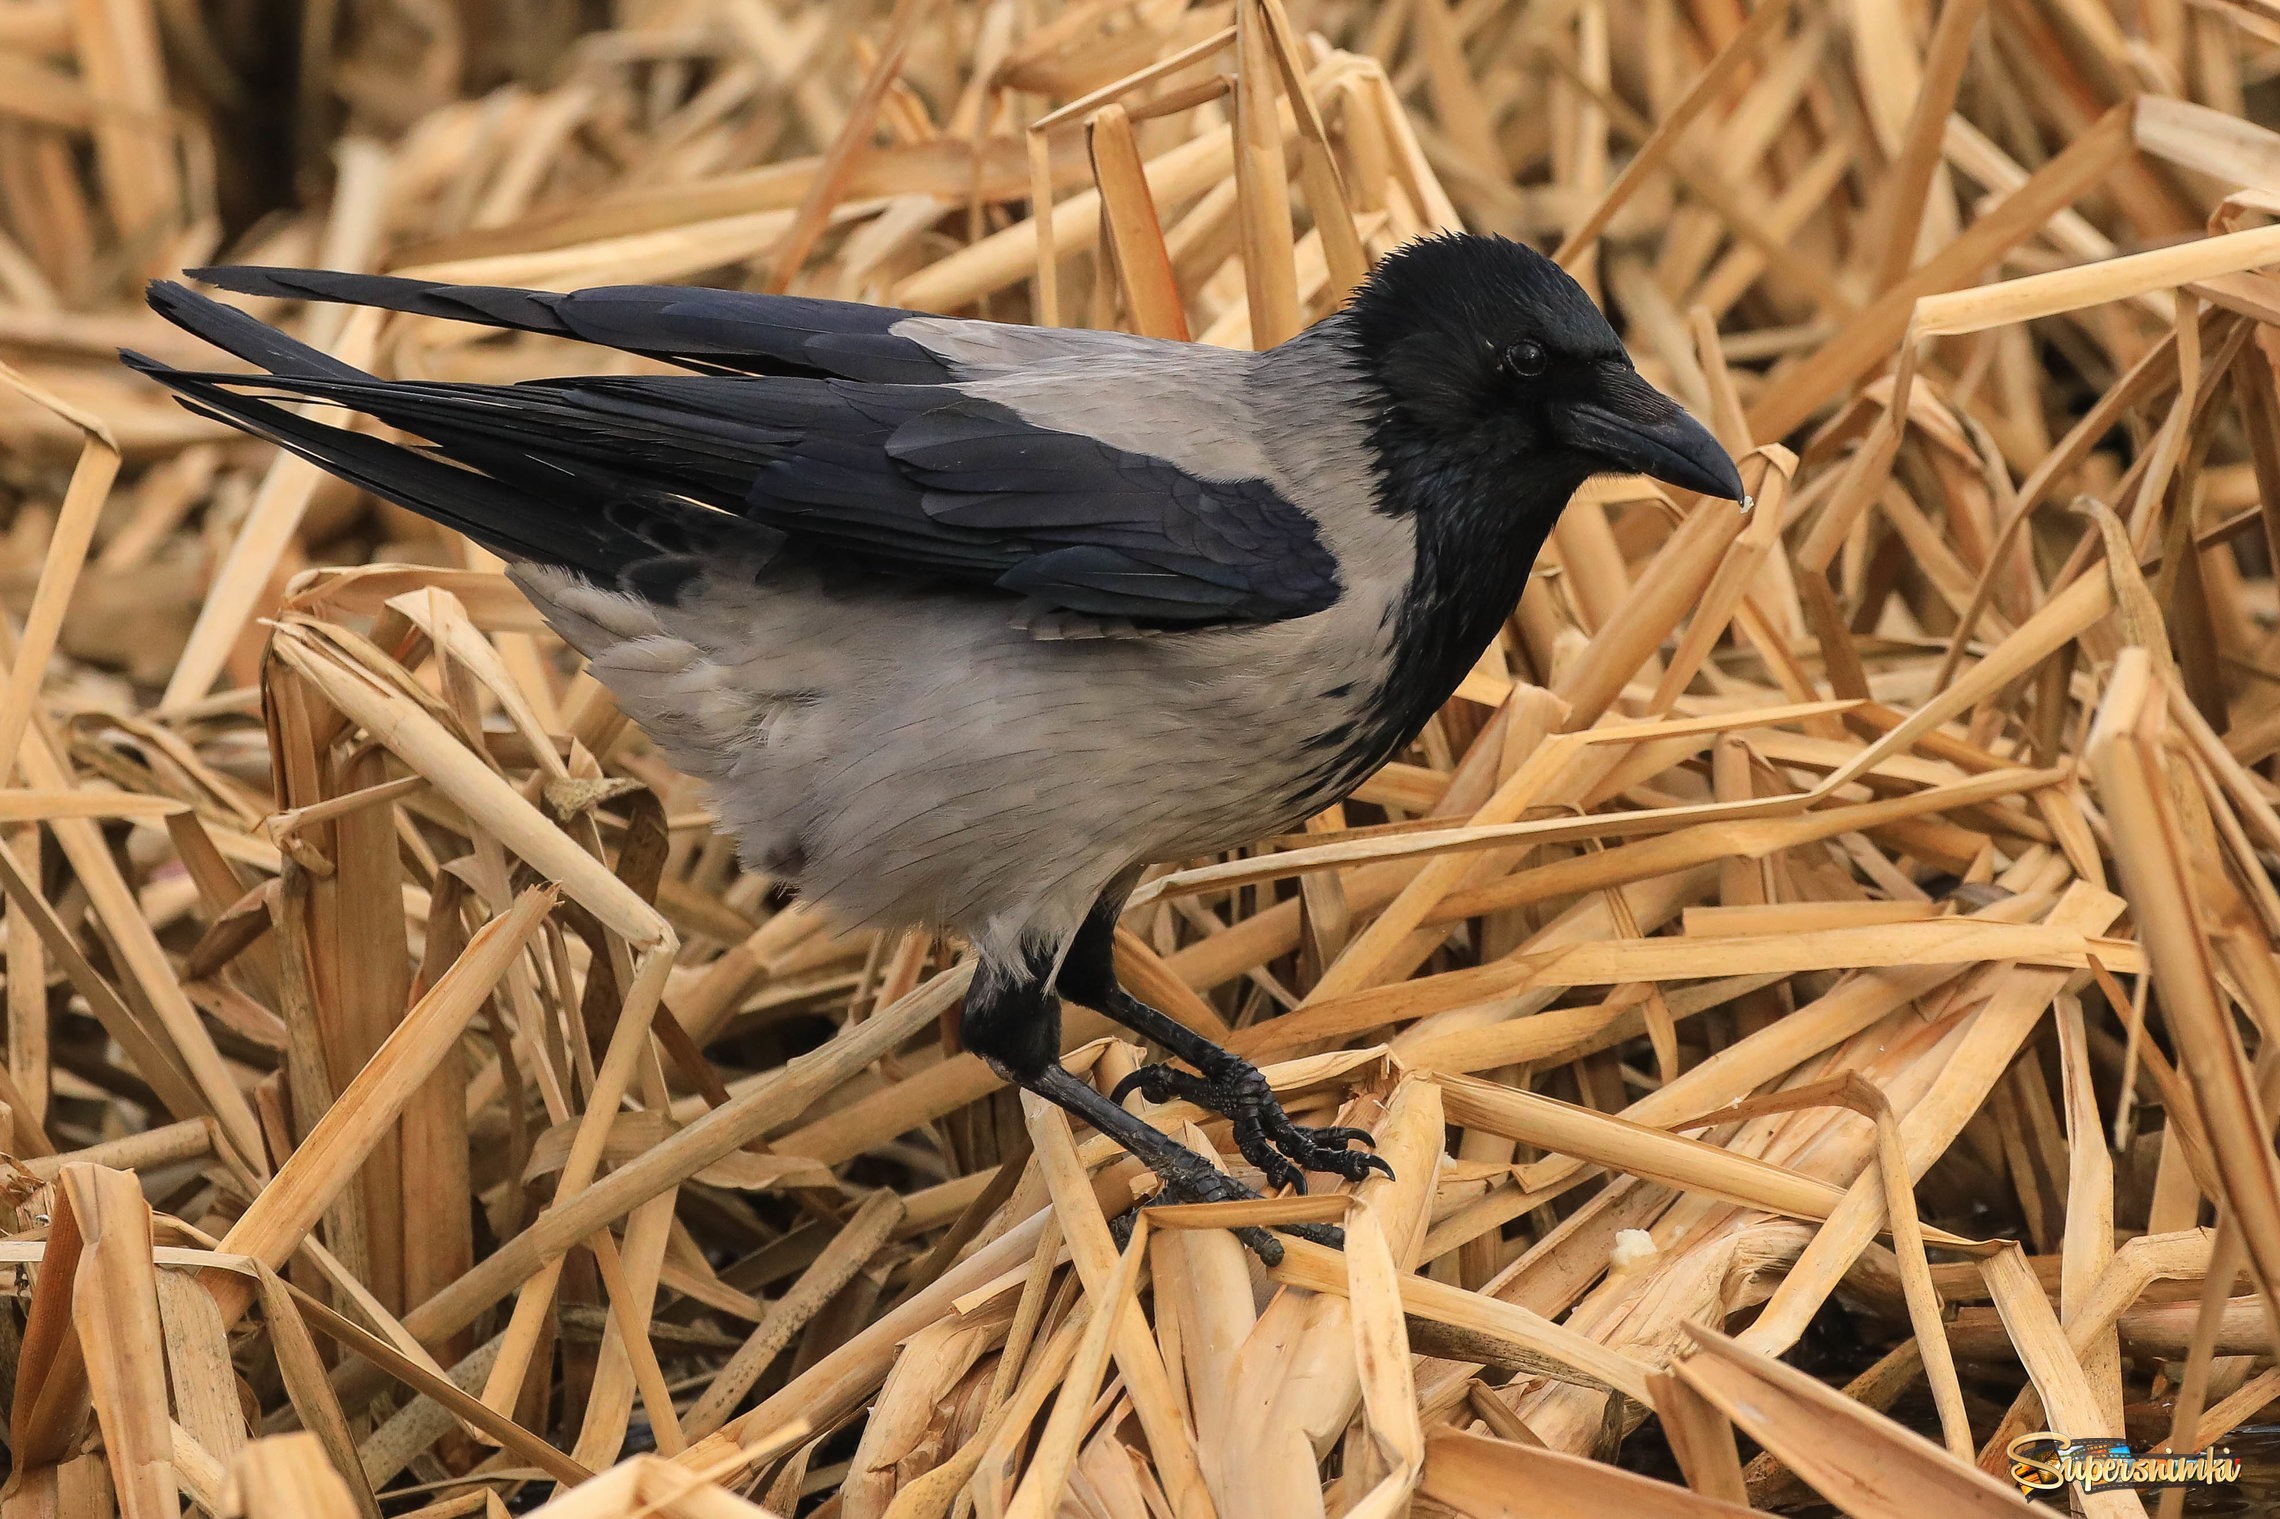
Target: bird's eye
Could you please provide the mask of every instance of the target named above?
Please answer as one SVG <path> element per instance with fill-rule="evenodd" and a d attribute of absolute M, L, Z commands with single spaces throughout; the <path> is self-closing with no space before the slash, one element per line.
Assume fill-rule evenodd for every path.
<path fill-rule="evenodd" d="M 1507 349 L 1504 358 L 1505 365 L 1514 373 L 1524 377 L 1535 377 L 1544 373 L 1548 364 L 1548 357 L 1543 347 L 1533 340 L 1521 340 Z"/>

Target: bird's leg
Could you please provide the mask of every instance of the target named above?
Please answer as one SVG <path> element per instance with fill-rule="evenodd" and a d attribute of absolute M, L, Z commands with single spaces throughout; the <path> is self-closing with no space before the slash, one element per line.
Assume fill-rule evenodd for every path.
<path fill-rule="evenodd" d="M 1222 1202 L 1257 1198 L 1257 1193 L 1104 1096 L 1099 1091 L 1055 1062 L 1024 1086 L 1090 1123 L 1156 1172 L 1165 1200 L 1180 1202 Z M 1283 1249 L 1270 1232 L 1260 1228 L 1241 1228 L 1233 1232 L 1270 1267 L 1281 1262 Z"/>
<path fill-rule="evenodd" d="M 1342 1126 L 1307 1128 L 1292 1123 L 1256 1067 L 1131 995 L 1117 983 L 1113 963 L 1113 938 L 1118 906 L 1104 898 L 1080 929 L 1064 959 L 1056 984 L 1061 993 L 1107 1016 L 1193 1066 L 1195 1075 L 1166 1064 L 1147 1065 L 1126 1077 L 1111 1096 L 1115 1102 L 1135 1090 L 1156 1103 L 1181 1098 L 1232 1120 L 1233 1136 L 1241 1153 L 1276 1185 L 1292 1185 L 1303 1193 L 1305 1170 L 1333 1174 L 1357 1181 L 1374 1171 L 1391 1177 L 1392 1169 L 1381 1157 L 1348 1145 L 1373 1143 L 1367 1130 Z"/>
<path fill-rule="evenodd" d="M 1155 1103 L 1181 1099 L 1229 1118 L 1238 1150 L 1275 1183 L 1306 1191 L 1304 1172 L 1328 1173 L 1357 1181 L 1373 1172 L 1392 1177 L 1391 1165 L 1368 1149 L 1349 1148 L 1352 1144 L 1373 1145 L 1373 1136 L 1363 1128 L 1347 1126 L 1306 1127 L 1291 1122 L 1258 1068 L 1120 990 L 1101 1011 L 1196 1068 L 1194 1076 L 1167 1063 L 1145 1066 L 1125 1077 L 1111 1096 L 1118 1101 L 1135 1090 Z"/>
<path fill-rule="evenodd" d="M 1059 1001 L 1046 979 L 1050 967 L 1037 967 L 1034 974 L 1009 976 L 985 965 L 977 974 L 961 1011 L 961 1038 L 967 1049 L 985 1059 L 1003 1078 L 1052 1102 L 1105 1134 L 1157 1173 L 1167 1201 L 1214 1202 L 1255 1198 L 1257 1194 L 1064 1069 L 1059 1063 Z M 1235 1233 L 1270 1266 L 1281 1261 L 1283 1249 L 1265 1229 L 1245 1228 Z M 1342 1232 L 1319 1226 L 1295 1226 L 1292 1231 L 1329 1244 L 1342 1244 Z"/>

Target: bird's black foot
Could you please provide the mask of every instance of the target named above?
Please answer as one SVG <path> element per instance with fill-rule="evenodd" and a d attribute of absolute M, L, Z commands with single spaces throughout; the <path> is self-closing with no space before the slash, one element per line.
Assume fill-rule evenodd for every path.
<path fill-rule="evenodd" d="M 1263 1172 L 1273 1186 L 1289 1185 L 1304 1193 L 1306 1171 L 1334 1174 L 1357 1182 L 1374 1171 L 1391 1178 L 1391 1165 L 1372 1152 L 1349 1148 L 1351 1144 L 1373 1145 L 1372 1136 L 1364 1129 L 1342 1126 L 1310 1128 L 1291 1123 L 1262 1074 L 1246 1060 L 1208 1045 L 1201 1076 L 1163 1063 L 1142 1067 L 1120 1081 L 1111 1096 L 1118 1103 L 1134 1091 L 1157 1103 L 1182 1099 L 1231 1119 L 1239 1153 Z"/>
<path fill-rule="evenodd" d="M 1157 1203 L 1217 1203 L 1256 1199 L 1258 1194 L 1241 1182 L 1223 1172 L 1182 1145 L 1174 1143 L 1145 1157 L 1160 1182 Z M 1279 1264 L 1284 1254 L 1281 1244 L 1264 1228 L 1246 1227 L 1232 1230 L 1238 1240 L 1270 1267 Z M 1127 1245 L 1135 1209 L 1111 1222 L 1119 1249 Z"/>
<path fill-rule="evenodd" d="M 1202 1204 L 1256 1199 L 1259 1194 L 1120 1105 L 1126 1092 L 1138 1089 L 1158 1101 L 1180 1096 L 1233 1119 L 1240 1152 L 1275 1185 L 1304 1185 L 1300 1166 L 1357 1179 L 1373 1170 L 1392 1175 L 1384 1161 L 1346 1147 L 1371 1136 L 1354 1128 L 1304 1129 L 1292 1124 L 1257 1069 L 1122 990 L 1114 976 L 1113 946 L 1118 910 L 1129 879 L 1099 903 L 1063 956 L 1056 983 L 1044 979 L 1050 962 L 1041 955 L 1022 971 L 984 967 L 969 991 L 960 1023 L 966 1048 L 990 1061 L 1001 1075 L 1091 1124 L 1153 1170 L 1162 1184 L 1157 1202 Z M 1059 991 L 1073 995 L 1185 1061 L 1201 1076 L 1162 1065 L 1146 1068 L 1120 1084 L 1113 1100 L 1059 1065 Z M 1244 1227 L 1235 1233 L 1267 1265 L 1280 1264 L 1284 1249 L 1266 1228 Z M 1274 1227 L 1335 1249 L 1344 1246 L 1343 1230 L 1315 1222 Z M 1119 1228 L 1119 1246 L 1129 1242 L 1129 1220 Z"/>
<path fill-rule="evenodd" d="M 1143 1207 L 1164 1203 L 1219 1203 L 1258 1199 L 1259 1194 L 1180 1144 L 1154 1150 L 1145 1158 L 1161 1184 L 1157 1197 Z M 1230 1231 L 1269 1268 L 1283 1260 L 1284 1248 L 1266 1228 L 1240 1227 Z M 1296 1223 L 1277 1226 L 1286 1232 L 1340 1250 L 1345 1243 L 1342 1229 L 1320 1223 Z M 1128 1245 L 1136 1208 L 1110 1222 L 1119 1250 Z"/>
<path fill-rule="evenodd" d="M 1367 1131 L 1350 1127 L 1303 1128 L 1291 1122 L 1260 1072 L 1253 1065 L 1138 999 L 1117 984 L 1113 940 L 1127 882 L 1101 899 L 1069 946 L 1057 977 L 1060 990 L 1110 1017 L 1192 1067 L 1192 1072 L 1166 1064 L 1146 1066 L 1121 1080 L 1111 1097 L 1117 1104 L 1135 1090 L 1156 1103 L 1181 1098 L 1232 1120 L 1239 1153 L 1263 1172 L 1270 1186 L 1289 1185 L 1305 1191 L 1304 1172 L 1310 1170 L 1358 1181 L 1374 1171 L 1391 1178 L 1392 1168 L 1376 1155 L 1348 1146 L 1374 1143 Z"/>
<path fill-rule="evenodd" d="M 1056 1062 L 1021 1080 L 1020 1084 L 1086 1121 L 1116 1141 L 1155 1172 L 1161 1185 L 1155 1203 L 1211 1203 L 1254 1200 L 1260 1195 L 1191 1150 L 1114 1103 Z M 1245 1226 L 1232 1232 L 1267 1265 L 1280 1264 L 1284 1250 L 1267 1229 Z M 1336 1248 L 1343 1248 L 1343 1230 L 1320 1224 L 1278 1225 L 1296 1235 Z M 1129 1219 L 1116 1228 L 1119 1249 L 1129 1243 Z"/>

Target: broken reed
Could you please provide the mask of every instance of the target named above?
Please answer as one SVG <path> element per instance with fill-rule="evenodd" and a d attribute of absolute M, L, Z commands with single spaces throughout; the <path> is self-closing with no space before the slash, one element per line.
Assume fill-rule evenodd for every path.
<path fill-rule="evenodd" d="M 2272 365 L 2280 137 L 2247 120 L 2272 28 L 2254 7 L 1581 0 L 1558 5 L 900 1 L 890 10 L 717 0 L 572 36 L 534 7 L 409 30 L 305 16 L 297 98 L 256 86 L 272 38 L 221 14 L 121 0 L 0 6 L 0 409 L 16 518 L 0 549 L 21 627 L 0 620 L 8 1193 L 9 1513 L 476 1514 L 553 1483 L 549 1515 L 1040 1515 L 1721 1514 L 1825 1499 L 1860 1515 L 2025 1512 L 1999 1477 L 2008 1440 L 2038 1427 L 2146 1439 L 2126 1408 L 2168 1396 L 2171 1449 L 2216 1443 L 2280 1395 L 2268 1314 L 2280 1242 L 2270 1120 L 2280 743 L 2280 414 Z M 132 301 L 137 280 L 220 258 L 548 287 L 685 279 L 1263 347 L 1332 309 L 1391 246 L 1459 224 L 1538 239 L 1609 305 L 1639 363 L 1743 460 L 1750 515 L 1599 480 L 1568 509 L 1508 625 L 1414 747 L 1296 835 L 1153 873 L 1118 936 L 1120 973 L 1148 1001 L 1260 1062 L 1298 1120 L 1369 1126 L 1397 1178 L 1233 1207 L 1151 1209 L 1121 1249 L 1109 1225 L 1150 1183 L 1118 1149 L 1009 1094 L 948 1036 L 968 972 L 959 945 L 847 931 L 739 869 L 706 812 L 480 552 L 165 403 L 109 361 L 118 344 L 206 363 Z M 328 352 L 390 374 L 501 380 L 619 361 L 537 337 L 262 303 Z M 1872 1348 L 1818 1378 L 1775 1358 L 1836 1303 Z M 1106 1089 L 1146 1056 L 1073 1007 L 1067 1063 Z M 1264 1275 L 1227 1230 L 1302 1219 L 1342 1225 L 1343 1255 L 1295 1241 Z M 1148 1116 L 1240 1173 L 1222 1123 L 1176 1105 Z M 249 187 L 298 177 L 307 206 L 249 223 Z M 1653 1419 L 1676 1464 L 1653 1470 L 1633 1436 Z"/>

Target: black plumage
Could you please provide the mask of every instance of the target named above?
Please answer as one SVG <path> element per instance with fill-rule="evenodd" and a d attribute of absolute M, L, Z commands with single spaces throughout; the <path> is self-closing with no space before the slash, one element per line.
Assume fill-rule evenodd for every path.
<path fill-rule="evenodd" d="M 286 299 L 334 301 L 581 340 L 652 357 L 761 374 L 817 378 L 832 377 L 891 384 L 937 384 L 950 378 L 950 370 L 923 346 L 892 334 L 894 324 L 919 313 L 808 297 L 761 295 L 686 287 L 634 286 L 600 287 L 564 294 L 497 287 L 444 285 L 405 278 L 322 271 L 234 266 L 189 270 L 189 277 L 238 293 Z"/>

